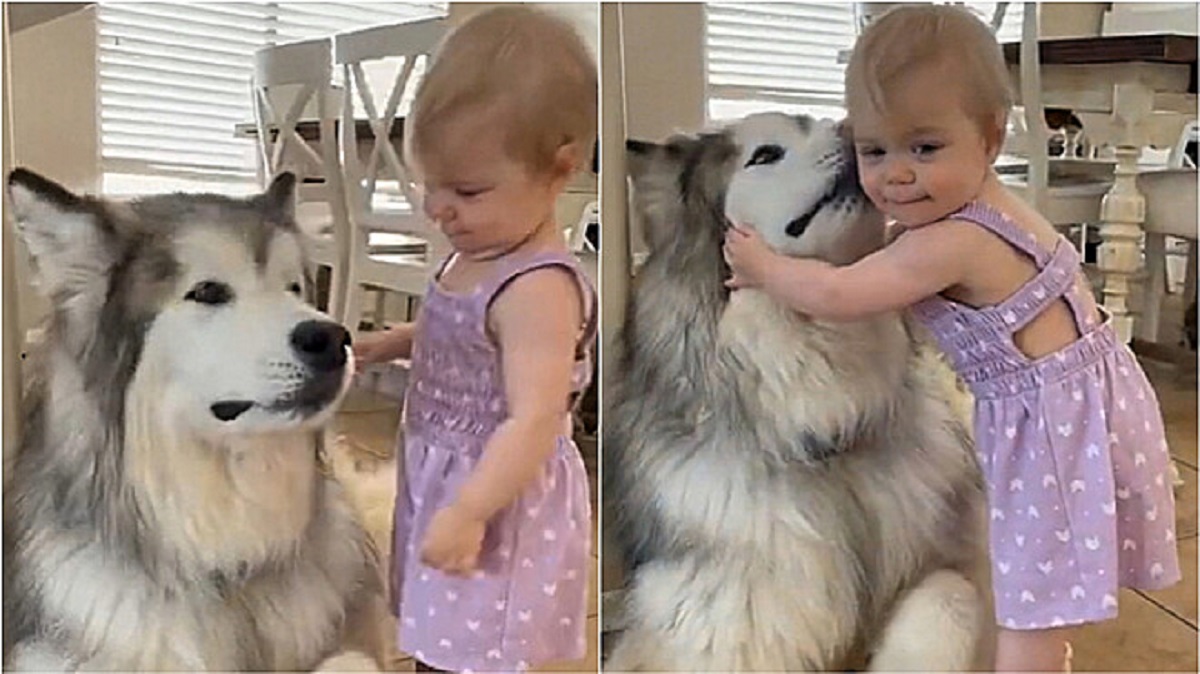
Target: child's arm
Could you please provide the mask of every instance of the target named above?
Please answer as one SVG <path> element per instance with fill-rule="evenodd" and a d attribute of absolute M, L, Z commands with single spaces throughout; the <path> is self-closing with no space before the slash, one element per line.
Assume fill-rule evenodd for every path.
<path fill-rule="evenodd" d="M 981 242 L 981 229 L 973 225 L 957 221 L 943 221 L 907 231 L 891 244 L 853 264 L 839 267 L 819 260 L 786 257 L 769 249 L 758 233 L 747 229 L 731 228 L 726 236 L 725 255 L 734 273 L 728 284 L 733 288 L 758 287 L 778 301 L 800 313 L 827 320 L 857 320 L 888 311 L 902 309 L 949 287 L 963 282 Z"/>
<path fill-rule="evenodd" d="M 413 337 L 415 333 L 415 323 L 410 322 L 397 325 L 388 330 L 361 334 L 354 342 L 352 346 L 356 361 L 359 365 L 364 364 L 385 362 L 401 358 L 410 358 L 412 349 Z"/>
<path fill-rule="evenodd" d="M 495 299 L 489 313 L 500 350 L 509 416 L 489 439 L 477 467 L 460 488 L 454 502 L 435 515 L 427 533 L 422 552 L 422 561 L 445 571 L 462 573 L 474 568 L 485 523 L 500 510 L 514 501 L 537 477 L 554 449 L 557 436 L 563 432 L 569 401 L 571 376 L 582 311 L 577 281 L 560 269 L 543 269 L 520 276 Z"/>

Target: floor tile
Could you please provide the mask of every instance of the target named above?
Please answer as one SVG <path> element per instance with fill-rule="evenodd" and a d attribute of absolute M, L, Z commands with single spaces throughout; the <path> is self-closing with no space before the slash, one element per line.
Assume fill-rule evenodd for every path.
<path fill-rule="evenodd" d="M 1197 625 L 1197 552 L 1198 538 L 1192 538 L 1178 543 L 1179 560 L 1182 571 L 1182 579 L 1177 585 L 1162 590 L 1141 592 L 1154 602 L 1168 609 L 1176 615 L 1187 620 L 1195 629 Z"/>
<path fill-rule="evenodd" d="M 1120 599 L 1120 615 L 1118 619 L 1072 629 L 1069 637 L 1074 649 L 1074 672 L 1111 672 L 1115 671 L 1162 672 L 1197 672 L 1197 630 L 1171 615 L 1145 598 L 1131 591 L 1122 591 Z"/>
<path fill-rule="evenodd" d="M 1198 495 L 1198 473 L 1196 469 L 1176 461 L 1180 475 L 1184 481 L 1183 485 L 1175 489 L 1177 526 L 1176 533 L 1179 540 L 1197 537 L 1198 531 L 1197 503 Z"/>

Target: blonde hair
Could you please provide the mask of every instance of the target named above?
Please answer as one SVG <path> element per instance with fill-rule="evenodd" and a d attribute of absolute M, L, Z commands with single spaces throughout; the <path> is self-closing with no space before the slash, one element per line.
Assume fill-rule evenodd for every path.
<path fill-rule="evenodd" d="M 846 103 L 850 125 L 864 114 L 886 115 L 895 101 L 892 93 L 905 76 L 919 69 L 930 67 L 940 68 L 950 82 L 958 82 L 962 107 L 979 125 L 982 133 L 989 135 L 1003 128 L 1013 101 L 1008 72 L 1001 49 L 990 28 L 966 9 L 944 5 L 912 5 L 895 8 L 871 22 L 856 43 L 846 70 Z"/>
<path fill-rule="evenodd" d="M 553 172 L 558 150 L 565 145 L 575 145 L 574 169 L 591 157 L 597 126 L 598 78 L 595 63 L 578 33 L 565 21 L 543 11 L 517 5 L 493 8 L 470 18 L 445 38 L 417 90 L 409 116 L 408 153 L 417 163 L 436 152 L 437 136 L 464 114 L 486 114 L 487 123 L 502 133 L 505 153 L 535 173 Z"/>

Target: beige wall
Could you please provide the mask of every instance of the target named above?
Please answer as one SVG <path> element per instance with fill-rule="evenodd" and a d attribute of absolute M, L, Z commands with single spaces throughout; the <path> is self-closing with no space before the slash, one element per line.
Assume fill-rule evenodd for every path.
<path fill-rule="evenodd" d="M 32 169 L 76 191 L 97 191 L 100 182 L 98 134 L 95 7 L 89 8 L 23 29 L 5 40 L 7 49 L 5 110 L 7 129 L 5 159 L 13 165 Z M 30 271 L 23 246 L 13 246 L 12 275 L 5 274 L 5 298 L 16 296 L 16 311 L 12 312 L 6 299 L 5 345 L 14 340 L 19 343 L 26 330 L 36 324 L 47 308 L 46 301 L 29 286 Z M 9 327 L 7 317 L 16 313 L 16 325 Z"/>

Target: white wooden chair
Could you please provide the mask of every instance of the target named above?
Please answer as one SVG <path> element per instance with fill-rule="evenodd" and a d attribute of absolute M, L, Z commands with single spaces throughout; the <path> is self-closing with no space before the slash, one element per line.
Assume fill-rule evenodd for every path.
<path fill-rule="evenodd" d="M 312 237 L 311 255 L 316 264 L 331 267 L 331 283 L 327 311 L 336 318 L 343 312 L 344 281 L 349 255 L 350 219 L 336 137 L 337 101 L 332 85 L 331 45 L 329 39 L 316 39 L 268 47 L 255 52 L 255 69 L 251 85 L 256 127 L 259 180 L 264 187 L 280 172 L 291 171 L 298 177 L 296 220 Z M 316 139 L 306 138 L 297 130 L 301 120 L 318 120 Z"/>
<path fill-rule="evenodd" d="M 346 94 L 342 107 L 341 146 L 352 223 L 343 312 L 339 317 L 349 330 L 356 333 L 362 316 L 362 288 L 367 287 L 420 296 L 435 266 L 449 246 L 420 210 L 420 198 L 406 165 L 394 127 L 403 123 L 397 116 L 403 102 L 410 100 L 425 64 L 444 33 L 446 20 L 438 18 L 384 26 L 335 35 L 334 40 L 334 61 L 344 75 Z M 356 102 L 367 118 L 368 132 L 360 137 Z M 377 301 L 373 327 L 382 327 L 383 301 Z M 389 75 L 382 82 L 385 95 L 378 95 L 374 89 L 381 85 L 380 74 Z M 390 181 L 391 190 L 382 189 Z"/>

